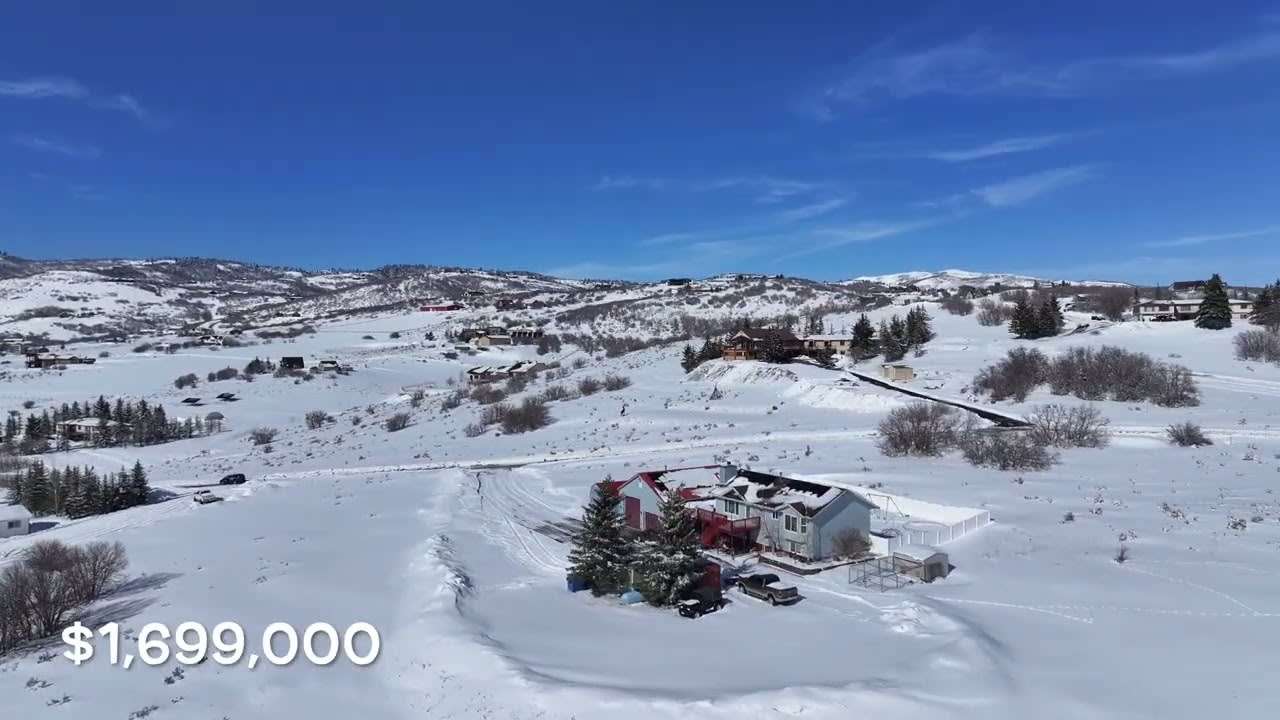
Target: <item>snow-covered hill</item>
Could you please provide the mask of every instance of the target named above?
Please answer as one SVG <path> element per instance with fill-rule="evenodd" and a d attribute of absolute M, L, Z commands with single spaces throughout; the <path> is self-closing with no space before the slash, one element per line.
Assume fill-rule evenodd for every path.
<path fill-rule="evenodd" d="M 1063 283 L 1064 280 L 1003 273 L 985 273 L 954 269 L 936 271 L 915 271 L 882 275 L 858 277 L 849 282 L 871 282 L 893 287 L 902 286 L 914 286 L 924 290 L 954 290 L 965 285 L 981 288 L 986 288 L 998 284 L 1005 288 L 1031 287 L 1037 284 L 1046 285 Z M 1087 280 L 1066 280 L 1071 285 L 1106 286 L 1127 286 L 1126 282 Z"/>
<path fill-rule="evenodd" d="M 1280 509 L 1273 489 L 1280 464 L 1280 366 L 1236 361 L 1231 344 L 1244 326 L 1216 333 L 1185 323 L 1095 323 L 1087 332 L 1031 342 L 925 302 L 938 336 L 908 361 L 919 374 L 907 387 L 964 402 L 976 372 L 1016 347 L 1036 347 L 1051 356 L 1077 346 L 1116 345 L 1189 366 L 1201 388 L 1201 405 L 1182 409 L 1106 400 L 1094 404 L 1111 423 L 1108 448 L 1060 450 L 1061 464 L 1040 473 L 971 467 L 957 451 L 938 457 L 888 457 L 876 447 L 877 424 L 911 398 L 834 369 L 711 361 L 687 375 L 680 368 L 681 342 L 616 354 L 574 346 L 541 356 L 532 345 L 460 351 L 440 337 L 446 329 L 504 318 L 599 340 L 609 335 L 654 338 L 700 320 L 813 312 L 838 330 L 858 318 L 857 295 L 844 288 L 781 278 L 748 278 L 715 284 L 578 287 L 493 275 L 480 281 L 533 290 L 508 310 L 477 299 L 458 312 L 429 313 L 407 306 L 310 319 L 316 332 L 267 344 L 135 353 L 118 345 L 86 344 L 88 354 L 109 353 L 93 365 L 47 372 L 6 365 L 0 384 L 0 412 L 38 413 L 105 394 L 145 399 L 176 416 L 222 414 L 222 433 L 146 447 L 85 448 L 42 456 L 51 466 L 114 469 L 142 460 L 157 491 L 154 503 L 94 518 L 43 517 L 32 535 L 0 539 L 0 570 L 38 540 L 121 540 L 130 555 L 129 583 L 92 610 L 93 624 L 115 619 L 130 640 L 149 622 L 241 623 L 253 650 L 268 623 L 372 623 L 382 635 L 381 657 L 372 666 L 220 666 L 110 667 L 103 656 L 76 668 L 57 641 L 0 658 L 0 695 L 11 714 L 32 720 L 147 717 L 151 720 L 486 717 L 526 720 L 777 717 L 910 719 L 925 717 L 1265 718 L 1280 712 L 1270 669 L 1280 633 Z M 650 469 L 702 466 L 721 460 L 857 490 L 887 505 L 889 496 L 988 513 L 996 522 L 943 546 L 955 570 L 945 579 L 883 592 L 852 584 L 848 568 L 786 578 L 804 597 L 793 607 L 773 608 L 731 590 L 727 608 L 695 621 L 670 611 L 565 592 L 565 534 L 596 482 Z M 476 427 L 493 406 L 455 396 L 464 369 L 523 359 L 561 363 L 526 387 L 500 385 L 516 405 L 557 386 L 548 426 L 523 434 Z M 84 271 L 46 270 L 22 278 L 26 302 L 106 304 L 173 301 Z M 209 373 L 287 354 L 350 363 L 353 373 L 206 381 Z M 1198 448 L 1169 447 L 1163 429 L 1174 421 L 1199 423 L 1216 445 Z M 234 471 L 249 475 L 245 485 L 213 488 L 226 502 L 197 506 L 189 488 Z M 1040 391 L 1000 409 L 1025 416 L 1038 403 L 1079 401 Z M 631 381 L 583 396 L 578 389 L 611 375 Z M 55 288 L 94 288 L 103 298 L 69 301 Z M 278 431 L 270 446 L 250 443 L 254 427 Z M 866 311 L 876 323 L 904 308 L 888 305 Z M 748 572 L 766 568 L 744 554 L 730 563 Z M 309 427 L 304 416 L 319 409 L 334 420 Z M 392 433 L 384 423 L 407 412 L 410 425 Z M 173 380 L 189 372 L 200 384 L 178 390 Z M 231 303 L 217 295 L 186 302 Z"/>

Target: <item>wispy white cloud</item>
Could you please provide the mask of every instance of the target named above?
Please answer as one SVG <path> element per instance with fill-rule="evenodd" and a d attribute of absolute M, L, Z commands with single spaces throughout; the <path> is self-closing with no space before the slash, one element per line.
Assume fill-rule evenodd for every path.
<path fill-rule="evenodd" d="M 164 124 L 161 118 L 145 107 L 134 97 L 128 94 L 118 94 L 96 102 L 102 108 L 123 112 L 132 116 L 141 123 L 150 127 L 157 127 Z"/>
<path fill-rule="evenodd" d="M 611 262 L 585 261 L 550 269 L 546 273 L 553 276 L 575 278 L 606 278 L 636 280 L 645 280 L 676 275 L 685 276 L 708 274 L 719 272 L 736 265 L 745 259 L 759 255 L 766 248 L 778 243 L 777 237 L 740 237 L 696 242 L 683 247 L 675 254 L 663 259 L 634 262 Z"/>
<path fill-rule="evenodd" d="M 835 211 L 844 206 L 848 203 L 848 198 L 838 197 L 781 211 L 776 215 L 782 222 L 797 222 L 811 219 L 825 215 Z"/>
<path fill-rule="evenodd" d="M 102 154 L 98 148 L 90 145 L 77 145 L 61 141 L 33 135 L 16 135 L 10 139 L 16 145 L 33 151 L 60 154 L 70 157 L 83 158 L 96 158 Z"/>
<path fill-rule="evenodd" d="M 1172 72 L 1191 73 L 1215 71 L 1280 57 L 1280 33 L 1265 33 L 1232 41 L 1197 51 L 1175 54 L 1143 56 L 1118 60 L 1137 66 Z"/>
<path fill-rule="evenodd" d="M 1073 136 L 1066 134 L 1051 134 L 1046 135 L 1009 138 L 995 141 L 975 147 L 944 151 L 936 151 L 924 154 L 928 158 L 941 161 L 955 163 L 967 162 L 996 156 L 1033 151 L 1048 148 L 1065 142 Z"/>
<path fill-rule="evenodd" d="M 1146 247 L 1159 248 L 1182 247 L 1188 247 L 1233 240 L 1240 240 L 1280 236 L 1280 225 L 1257 229 L 1225 233 L 1192 235 L 1167 240 L 1144 243 Z"/>
<path fill-rule="evenodd" d="M 866 243 L 905 234 L 946 222 L 949 218 L 930 218 L 921 220 L 884 222 L 880 221 L 859 223 L 851 226 L 818 228 L 810 234 L 817 240 L 806 245 L 797 240 L 793 240 L 793 244 L 802 246 L 775 259 L 779 261 L 815 254 L 854 244 Z"/>
<path fill-rule="evenodd" d="M 1087 164 L 1049 170 L 1022 176 L 1011 180 L 978 188 L 970 191 L 989 206 L 996 207 L 1007 207 L 1022 204 L 1040 195 L 1088 180 L 1095 175 L 1095 169 Z"/>
<path fill-rule="evenodd" d="M 825 185 L 820 183 L 766 175 L 741 175 L 707 179 L 686 179 L 658 176 L 608 175 L 601 178 L 593 187 L 597 190 L 673 190 L 691 192 L 707 192 L 731 190 L 744 190 L 759 194 L 756 201 L 762 204 L 769 204 L 799 195 L 813 192 Z"/>
<path fill-rule="evenodd" d="M 17 80 L 0 80 L 0 97 L 35 100 L 57 98 L 82 102 L 90 106 L 123 113 L 130 115 L 143 124 L 152 127 L 157 127 L 164 124 L 161 118 L 146 107 L 131 94 L 97 95 L 75 79 L 63 77 L 35 77 Z"/>
<path fill-rule="evenodd" d="M 38 77 L 11 81 L 0 80 L 0 96 L 28 99 L 62 98 L 73 99 L 80 99 L 89 96 L 88 90 L 76 80 L 70 78 L 56 77 Z"/>
<path fill-rule="evenodd" d="M 640 244 L 644 246 L 652 246 L 667 245 L 692 241 L 699 237 L 697 233 L 677 232 L 675 233 L 666 233 L 650 237 L 642 240 Z"/>
<path fill-rule="evenodd" d="M 605 175 L 595 184 L 594 189 L 598 190 L 643 189 L 657 190 L 666 188 L 671 181 L 665 178 L 645 177 L 637 177 L 628 175 L 616 176 Z"/>
<path fill-rule="evenodd" d="M 959 39 L 926 48 L 894 53 L 887 44 L 875 47 L 845 69 L 839 79 L 792 103 L 799 112 L 824 122 L 834 120 L 842 106 L 864 107 L 877 98 L 901 100 L 930 95 L 974 96 L 991 95 L 1068 95 L 1080 92 L 1085 86 L 1124 74 L 1163 75 L 1206 73 L 1280 58 L 1280 35 L 1264 17 L 1264 31 L 1189 51 L 1080 58 L 1063 63 L 1034 63 L 1011 51 L 999 49 L 987 34 L 979 31 Z"/>

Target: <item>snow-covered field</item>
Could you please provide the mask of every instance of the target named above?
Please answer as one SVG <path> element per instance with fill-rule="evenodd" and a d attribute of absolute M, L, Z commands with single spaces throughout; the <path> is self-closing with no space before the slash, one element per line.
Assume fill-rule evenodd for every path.
<path fill-rule="evenodd" d="M 1214 334 L 1183 323 L 1118 324 L 1034 344 L 1049 353 L 1078 344 L 1113 344 L 1186 365 L 1198 374 L 1203 405 L 1179 410 L 1129 403 L 1097 403 L 1113 425 L 1109 448 L 1071 450 L 1047 473 L 1008 473 L 971 467 L 960 458 L 885 458 L 874 446 L 875 425 L 908 398 L 826 369 L 713 362 L 684 377 L 678 345 L 607 358 L 565 353 L 589 361 L 557 384 L 616 373 L 634 381 L 628 388 L 551 404 L 552 425 L 527 434 L 467 436 L 462 429 L 480 416 L 474 401 L 446 413 L 439 406 L 464 368 L 536 358 L 531 347 L 496 349 L 450 361 L 424 335 L 467 319 L 457 314 L 404 313 L 317 323 L 317 334 L 249 347 L 138 354 L 116 345 L 96 365 L 44 372 L 11 368 L 0 388 L 0 411 L 122 394 L 163 403 L 170 415 L 222 412 L 227 430 L 214 436 L 143 448 L 81 450 L 44 456 L 47 463 L 115 470 L 139 458 L 170 500 L 105 516 L 55 524 L 27 537 L 0 539 L 0 566 L 38 539 L 120 539 L 130 552 L 129 584 L 92 613 L 136 631 L 146 622 L 239 621 L 252 638 L 272 621 L 375 624 L 382 636 L 382 656 L 370 667 L 193 666 L 170 685 L 163 680 L 177 666 L 113 668 L 98 658 L 79 668 L 62 658 L 60 642 L 0 659 L 0 705 L 8 718 L 121 718 L 155 705 L 151 718 L 620 718 L 857 717 L 1126 718 L 1275 717 L 1280 711 L 1276 681 L 1280 612 L 1280 367 L 1234 361 L 1229 330 Z M 728 608 L 698 620 L 564 591 L 565 552 L 553 525 L 577 515 L 592 483 L 644 469 L 710 464 L 718 460 L 990 514 L 994 524 L 945 546 L 955 570 L 947 579 L 880 593 L 852 585 L 844 568 L 794 580 L 804 599 L 794 607 L 774 608 L 733 593 Z M 974 373 L 1022 342 L 930 305 L 938 338 L 916 359 L 913 388 L 964 402 Z M 207 372 L 283 355 L 338 359 L 355 367 L 348 376 L 204 383 Z M 183 486 L 215 481 L 227 472 L 245 472 L 250 483 L 218 491 L 228 501 L 199 507 Z M 1217 444 L 1200 449 L 1168 447 L 1162 428 L 1184 420 L 1201 424 Z M 246 435 L 259 426 L 280 431 L 269 452 L 251 445 Z M 1016 415 L 1056 398 L 1045 392 L 1003 408 Z M 336 422 L 308 431 L 303 417 L 309 410 L 327 410 Z M 389 434 L 381 422 L 398 411 L 412 414 L 409 428 Z M 176 390 L 172 380 L 191 371 L 203 380 L 196 389 Z M 415 387 L 428 394 L 416 409 L 405 390 Z M 199 395 L 206 404 L 188 411 L 178 402 Z M 829 324 L 851 326 L 857 316 L 828 316 Z M 1124 565 L 1112 560 L 1122 543 L 1131 554 Z M 227 403 L 212 398 L 229 390 L 241 399 Z"/>

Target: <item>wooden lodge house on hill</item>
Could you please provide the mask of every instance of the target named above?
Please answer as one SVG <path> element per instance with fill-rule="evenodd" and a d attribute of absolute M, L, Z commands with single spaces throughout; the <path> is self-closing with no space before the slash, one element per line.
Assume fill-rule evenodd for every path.
<path fill-rule="evenodd" d="M 804 343 L 788 330 L 767 328 L 759 329 L 746 328 L 740 331 L 728 339 L 723 350 L 723 360 L 754 360 L 763 359 L 770 351 L 770 347 L 778 349 L 784 354 L 797 355 L 804 351 Z"/>

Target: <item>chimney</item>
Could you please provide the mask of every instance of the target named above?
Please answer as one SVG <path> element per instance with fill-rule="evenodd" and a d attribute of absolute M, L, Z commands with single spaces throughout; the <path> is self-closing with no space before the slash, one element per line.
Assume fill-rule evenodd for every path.
<path fill-rule="evenodd" d="M 719 480 L 720 484 L 728 484 L 738 475 L 739 469 L 737 466 L 729 463 L 723 463 L 720 468 L 719 473 Z"/>

